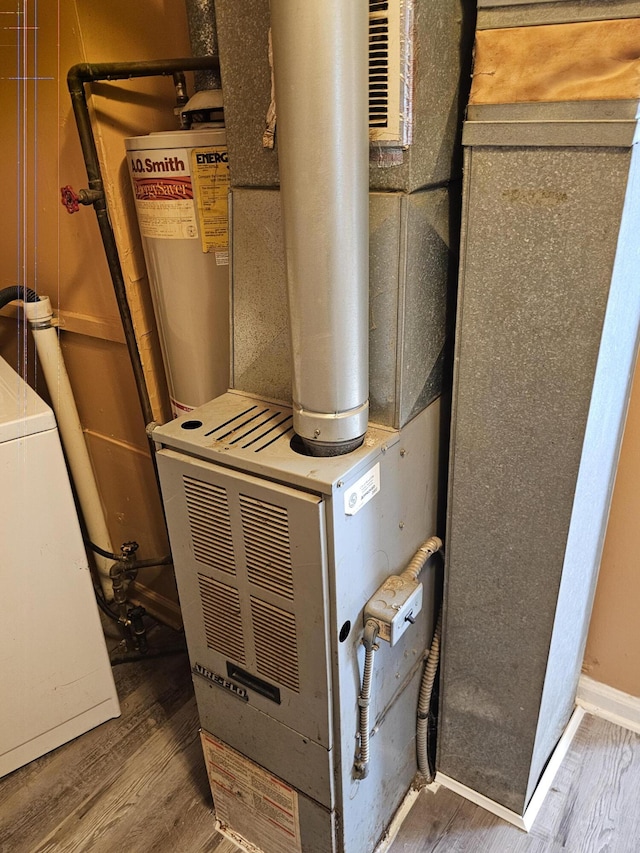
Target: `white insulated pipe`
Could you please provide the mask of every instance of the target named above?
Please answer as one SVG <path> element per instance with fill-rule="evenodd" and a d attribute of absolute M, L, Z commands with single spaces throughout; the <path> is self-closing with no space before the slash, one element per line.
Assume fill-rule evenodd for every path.
<path fill-rule="evenodd" d="M 40 301 L 23 303 L 23 308 L 31 327 L 39 360 L 50 395 L 66 457 L 89 539 L 105 551 L 114 552 L 107 527 L 104 512 L 75 401 L 59 344 L 57 330 L 52 324 L 53 314 L 49 297 L 40 297 Z M 95 562 L 102 590 L 107 601 L 114 599 L 109 570 L 114 561 L 95 554 Z"/>
<path fill-rule="evenodd" d="M 271 14 L 278 150 L 292 345 L 292 393 L 295 430 L 313 455 L 334 455 L 352 450 L 360 444 L 368 423 L 368 300 L 369 280 L 368 171 L 368 5 L 366 0 L 322 0 L 271 0 Z"/>

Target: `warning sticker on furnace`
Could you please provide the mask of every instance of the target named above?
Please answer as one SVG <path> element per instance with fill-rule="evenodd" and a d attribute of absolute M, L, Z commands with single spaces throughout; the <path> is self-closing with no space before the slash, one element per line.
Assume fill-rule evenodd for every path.
<path fill-rule="evenodd" d="M 194 148 L 191 153 L 192 173 L 196 189 L 197 205 L 203 253 L 215 253 L 216 265 L 228 265 L 228 210 L 229 170 L 226 146 L 209 146 L 205 148 Z"/>
<path fill-rule="evenodd" d="M 344 498 L 344 511 L 346 515 L 353 516 L 363 508 L 380 490 L 380 466 L 377 464 L 365 474 L 355 483 L 345 491 Z"/>
<path fill-rule="evenodd" d="M 128 157 L 140 230 L 142 237 L 168 239 L 197 239 L 198 231 L 194 194 L 187 149 L 159 149 L 151 151 L 129 153 Z"/>
<path fill-rule="evenodd" d="M 205 731 L 201 731 L 201 739 L 213 797 L 216 817 L 224 827 L 243 837 L 266 853 L 301 853 L 300 829 L 297 792 L 282 781 Z"/>

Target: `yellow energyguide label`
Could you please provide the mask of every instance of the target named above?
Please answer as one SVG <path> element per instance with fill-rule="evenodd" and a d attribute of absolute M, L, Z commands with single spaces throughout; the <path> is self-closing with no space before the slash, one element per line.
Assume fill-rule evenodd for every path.
<path fill-rule="evenodd" d="M 228 208 L 229 174 L 227 148 L 223 145 L 191 149 L 191 171 L 196 193 L 198 218 L 203 253 L 215 253 L 217 265 L 224 265 L 228 263 Z"/>

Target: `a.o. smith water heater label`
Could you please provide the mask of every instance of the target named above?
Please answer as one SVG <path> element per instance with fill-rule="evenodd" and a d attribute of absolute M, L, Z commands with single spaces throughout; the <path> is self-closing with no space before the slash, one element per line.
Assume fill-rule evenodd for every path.
<path fill-rule="evenodd" d="M 346 515 L 353 516 L 363 508 L 380 490 L 380 466 L 377 464 L 365 474 L 354 484 L 347 489 L 344 495 L 344 510 Z"/>
<path fill-rule="evenodd" d="M 204 148 L 196 148 L 191 151 L 191 163 L 193 180 L 196 190 L 197 206 L 203 252 L 214 253 L 217 265 L 228 265 L 228 208 L 229 174 L 227 151 L 226 146 L 208 146 Z"/>
<path fill-rule="evenodd" d="M 282 781 L 205 731 L 201 731 L 201 739 L 214 802 L 215 815 L 222 827 L 241 836 L 265 853 L 301 853 L 300 829 L 297 792 Z"/>
<path fill-rule="evenodd" d="M 158 149 L 154 150 L 128 152 L 128 156 L 140 230 L 142 237 L 169 239 L 198 239 L 198 227 L 190 165 L 189 152 L 185 149 Z"/>

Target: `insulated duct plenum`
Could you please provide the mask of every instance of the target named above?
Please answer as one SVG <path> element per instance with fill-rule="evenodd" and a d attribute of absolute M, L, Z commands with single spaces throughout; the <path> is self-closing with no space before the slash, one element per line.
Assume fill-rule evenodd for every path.
<path fill-rule="evenodd" d="M 315 456 L 347 452 L 360 443 L 368 422 L 368 7 L 366 0 L 326 0 L 322 4 L 299 0 L 271 0 L 271 17 L 277 120 L 277 136 L 292 341 L 294 429 Z"/>
<path fill-rule="evenodd" d="M 186 0 L 186 6 L 191 52 L 194 57 L 214 56 L 218 58 L 218 48 L 214 0 Z M 195 85 L 196 91 L 208 90 L 221 88 L 221 81 L 219 71 L 195 71 Z"/>

